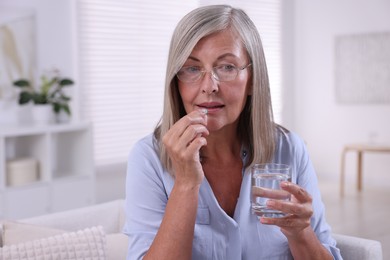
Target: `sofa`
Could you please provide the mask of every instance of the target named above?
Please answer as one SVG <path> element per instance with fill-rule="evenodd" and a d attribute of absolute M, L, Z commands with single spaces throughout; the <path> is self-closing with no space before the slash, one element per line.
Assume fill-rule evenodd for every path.
<path fill-rule="evenodd" d="M 121 232 L 124 224 L 124 200 L 117 200 L 108 202 L 71 210 L 44 215 L 26 219 L 15 220 L 0 220 L 1 234 L 0 242 L 3 246 L 0 250 L 0 260 L 13 259 L 33 260 L 50 259 L 67 259 L 74 260 L 78 259 L 111 260 L 125 259 L 128 243 L 127 236 Z"/>
<path fill-rule="evenodd" d="M 105 259 L 112 260 L 125 259 L 128 243 L 127 236 L 121 233 L 125 221 L 124 210 L 124 200 L 117 200 L 82 208 L 15 221 L 2 220 L 1 241 L 3 245 L 0 252 L 0 259 L 89 259 Z M 380 241 L 371 240 L 338 234 L 333 234 L 334 238 L 336 239 L 342 255 L 345 260 L 382 260 L 382 250 Z M 21 258 L 11 258 L 12 250 L 14 255 L 23 250 L 25 255 L 29 254 L 33 257 Z M 62 256 L 57 258 L 50 258 L 51 255 L 56 253 Z M 34 252 L 27 252 L 29 251 L 43 251 L 43 253 L 39 252 L 35 252 L 36 258 L 34 256 Z M 65 243 L 69 247 L 61 248 Z M 41 256 L 46 254 L 46 258 Z M 4 252 L 5 247 L 8 251 Z"/>

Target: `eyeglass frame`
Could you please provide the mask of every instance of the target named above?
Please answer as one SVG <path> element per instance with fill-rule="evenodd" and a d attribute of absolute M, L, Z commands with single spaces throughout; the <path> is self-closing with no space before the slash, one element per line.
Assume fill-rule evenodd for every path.
<path fill-rule="evenodd" d="M 192 81 L 184 81 L 181 79 L 180 78 L 178 74 L 183 68 L 190 67 L 196 67 L 194 66 L 187 66 L 180 68 L 178 72 L 175 74 L 178 79 L 179 80 L 185 83 L 193 83 L 197 82 L 202 78 L 203 78 L 206 73 L 209 72 L 210 72 L 213 78 L 219 82 L 229 82 L 235 80 L 240 72 L 252 65 L 252 63 L 248 63 L 248 64 L 242 67 L 237 67 L 233 65 L 232 65 L 236 71 L 236 74 L 234 78 L 229 80 L 221 80 L 219 79 L 217 74 L 213 71 L 217 68 L 223 66 L 227 66 L 225 65 L 219 65 L 212 68 L 212 70 L 208 71 L 204 69 L 199 71 L 199 76 L 196 80 Z"/>

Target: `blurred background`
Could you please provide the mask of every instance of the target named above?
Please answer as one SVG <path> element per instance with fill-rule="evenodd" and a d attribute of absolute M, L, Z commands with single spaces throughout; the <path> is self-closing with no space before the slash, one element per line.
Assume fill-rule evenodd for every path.
<path fill-rule="evenodd" d="M 386 0 L 365 1 L 361 0 L 327 1 L 292 0 L 224 1 L 166 1 L 148 0 L 144 1 L 106 0 L 0 0 L 0 196 L 0 217 L 25 217 L 124 197 L 124 184 L 127 155 L 135 141 L 151 132 L 161 116 L 165 69 L 170 38 L 176 24 L 183 15 L 198 6 L 224 3 L 243 8 L 255 22 L 263 40 L 270 76 L 272 96 L 276 121 L 299 134 L 305 141 L 318 175 L 330 222 L 337 232 L 378 239 L 390 246 L 390 229 L 383 217 L 390 215 L 389 201 L 383 200 L 389 196 L 390 170 L 390 153 L 363 153 L 363 190 L 357 193 L 356 188 L 358 166 L 356 152 L 347 153 L 345 159 L 345 196 L 339 194 L 342 151 L 347 144 L 363 144 L 375 147 L 390 147 L 390 2 Z M 21 77 L 38 83 L 40 75 L 54 68 L 76 83 L 66 91 L 71 97 L 70 105 L 72 114 L 67 126 L 61 125 L 36 126 L 24 118 L 26 107 L 18 105 L 18 89 L 11 83 Z M 36 204 L 57 190 L 52 182 L 61 181 L 62 188 L 66 186 L 53 170 L 67 166 L 60 165 L 66 156 L 69 164 L 81 165 L 88 178 L 81 181 L 76 169 L 67 180 L 70 186 L 79 185 L 80 194 L 44 202 L 39 210 L 29 207 L 19 210 L 26 198 L 36 198 Z M 18 157 L 38 157 L 38 163 L 46 163 L 39 174 L 39 185 L 33 183 L 13 187 L 6 178 L 8 162 Z M 89 194 L 81 204 L 70 202 L 84 192 L 84 183 L 89 186 Z M 47 158 L 39 157 L 41 143 L 49 147 Z M 79 154 L 81 148 L 72 143 L 78 143 L 90 147 Z M 65 187 L 64 194 L 71 193 Z M 378 228 L 370 227 L 375 222 Z M 380 203 L 376 209 L 371 206 Z"/>

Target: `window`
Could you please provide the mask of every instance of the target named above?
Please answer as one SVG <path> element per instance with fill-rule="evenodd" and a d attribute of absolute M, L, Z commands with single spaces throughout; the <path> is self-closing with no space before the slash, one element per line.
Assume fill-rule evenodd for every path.
<path fill-rule="evenodd" d="M 80 75 L 82 101 L 80 105 L 82 117 L 93 122 L 94 130 L 95 161 L 98 167 L 101 166 L 126 162 L 128 152 L 135 141 L 152 132 L 162 113 L 166 63 L 171 35 L 177 23 L 186 13 L 200 5 L 214 4 L 214 1 L 179 1 L 169 0 L 165 1 L 155 0 L 140 1 L 102 0 L 79 0 L 77 6 L 78 12 Z M 264 1 L 225 1 L 225 3 L 244 8 L 257 25 L 262 37 L 268 62 L 274 105 L 275 119 L 280 120 L 278 104 L 281 96 L 280 91 L 280 12 L 279 1 L 270 0 Z"/>

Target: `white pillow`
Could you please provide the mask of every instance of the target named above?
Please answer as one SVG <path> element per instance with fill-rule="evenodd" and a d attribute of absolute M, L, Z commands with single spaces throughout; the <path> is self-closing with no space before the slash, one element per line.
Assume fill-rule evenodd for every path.
<path fill-rule="evenodd" d="M 68 232 L 69 231 L 59 229 L 55 229 L 36 225 L 28 224 L 23 223 L 14 221 L 5 221 L 2 225 L 2 245 L 10 245 L 29 241 L 56 235 Z"/>
<path fill-rule="evenodd" d="M 70 260 L 87 259 L 102 260 L 106 259 L 106 240 L 104 231 L 101 226 L 97 226 L 73 232 L 70 232 L 48 237 L 25 242 L 9 245 L 4 245 L 0 250 L 0 259 L 8 260 L 19 259 L 37 260 L 46 259 L 66 259 Z"/>

